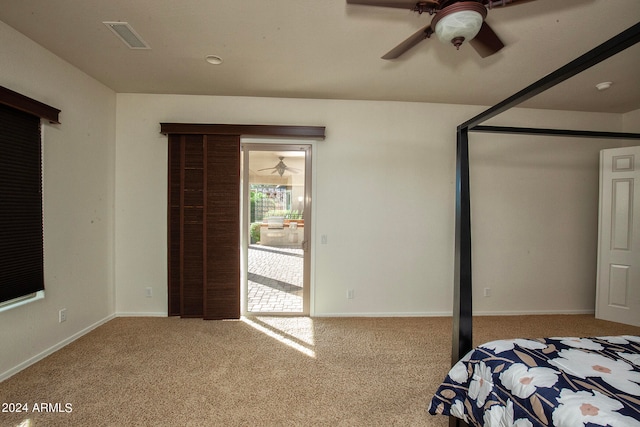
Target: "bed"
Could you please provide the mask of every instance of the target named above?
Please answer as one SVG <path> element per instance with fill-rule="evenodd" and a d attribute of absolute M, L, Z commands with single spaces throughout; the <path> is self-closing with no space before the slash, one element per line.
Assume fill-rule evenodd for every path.
<path fill-rule="evenodd" d="M 564 337 L 534 339 L 519 339 L 492 341 L 475 348 L 454 365 L 432 399 L 428 411 L 433 415 L 451 415 L 472 426 L 565 426 L 570 427 L 586 425 L 620 427 L 640 426 L 640 336 L 615 336 L 586 338 Z"/>
<path fill-rule="evenodd" d="M 453 368 L 437 392 L 429 409 L 430 413 L 451 415 L 450 426 L 460 426 L 466 420 L 470 425 L 529 426 L 549 426 L 553 425 L 584 426 L 596 425 L 627 426 L 640 425 L 640 397 L 638 381 L 633 381 L 635 394 L 608 389 L 602 376 L 573 375 L 569 370 L 565 371 L 554 365 L 544 366 L 554 360 L 564 359 L 563 355 L 575 354 L 579 350 L 591 357 L 598 354 L 616 366 L 623 366 L 630 378 L 638 379 L 638 342 L 628 337 L 610 338 L 582 338 L 604 347 L 602 355 L 593 349 L 577 349 L 566 343 L 571 340 L 560 338 L 546 338 L 535 340 L 498 341 L 473 349 L 472 278 L 471 211 L 469 173 L 469 133 L 474 132 L 543 135 L 607 139 L 640 139 L 640 134 L 557 129 L 487 126 L 482 123 L 640 42 L 640 22 L 602 44 L 508 98 L 458 126 L 457 131 L 456 166 L 455 253 L 452 359 Z M 568 408 L 564 402 L 569 399 L 569 392 L 581 396 L 591 395 L 600 402 L 608 402 L 610 410 L 612 419 L 607 423 L 588 422 L 571 421 L 566 424 L 555 424 L 553 416 L 561 408 Z M 537 388 L 534 393 L 523 399 L 512 393 L 510 388 L 501 382 L 501 377 L 512 366 L 514 370 L 545 368 L 553 371 L 558 380 L 553 387 Z M 479 400 L 478 385 L 486 385 L 489 380 L 493 388 L 490 393 L 497 393 Z M 635 362 L 625 359 L 620 354 L 636 354 Z M 601 408 L 591 403 L 583 408 L 587 412 Z M 468 375 L 466 381 L 456 382 L 464 377 L 465 368 Z M 510 345 L 514 347 L 503 351 L 496 351 Z M 634 363 L 632 371 L 625 368 Z M 626 377 L 616 370 L 617 376 Z M 540 348 L 526 348 L 527 345 Z"/>

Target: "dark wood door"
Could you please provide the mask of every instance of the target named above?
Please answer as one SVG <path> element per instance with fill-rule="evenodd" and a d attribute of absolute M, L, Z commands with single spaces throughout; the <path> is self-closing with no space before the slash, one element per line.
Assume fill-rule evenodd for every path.
<path fill-rule="evenodd" d="M 201 317 L 207 319 L 240 318 L 240 139 L 239 135 L 219 135 L 169 134 L 169 181 L 168 208 L 169 244 L 168 248 L 169 262 L 169 315 L 178 315 L 184 317 Z"/>

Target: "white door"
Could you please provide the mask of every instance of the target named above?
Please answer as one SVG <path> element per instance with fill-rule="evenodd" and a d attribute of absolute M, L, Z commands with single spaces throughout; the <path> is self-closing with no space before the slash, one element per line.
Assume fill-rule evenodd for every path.
<path fill-rule="evenodd" d="M 638 326 L 640 326 L 640 147 L 625 148 L 602 150 L 600 161 L 600 211 L 596 311 L 596 318 Z"/>

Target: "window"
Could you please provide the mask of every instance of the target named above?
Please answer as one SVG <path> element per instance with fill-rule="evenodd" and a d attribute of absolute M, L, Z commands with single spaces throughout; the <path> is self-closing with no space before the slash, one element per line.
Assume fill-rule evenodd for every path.
<path fill-rule="evenodd" d="M 0 88 L 0 306 L 15 302 L 44 290 L 43 255 L 41 145 L 41 116 L 57 122 L 58 110 L 17 94 L 4 88 Z M 53 110 L 54 116 L 49 115 Z"/>

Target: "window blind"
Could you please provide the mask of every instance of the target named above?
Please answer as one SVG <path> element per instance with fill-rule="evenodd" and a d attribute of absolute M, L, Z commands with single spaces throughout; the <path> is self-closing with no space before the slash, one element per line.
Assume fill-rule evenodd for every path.
<path fill-rule="evenodd" d="M 44 289 L 43 258 L 42 198 L 41 149 L 40 117 L 16 109 L 0 103 L 0 303 L 31 294 Z"/>

